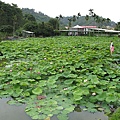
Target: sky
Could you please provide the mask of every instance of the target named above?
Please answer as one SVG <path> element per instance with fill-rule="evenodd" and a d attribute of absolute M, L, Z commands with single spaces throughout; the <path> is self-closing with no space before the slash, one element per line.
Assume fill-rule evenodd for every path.
<path fill-rule="evenodd" d="M 119 8 L 120 2 L 120 0 L 0 0 L 3 2 L 11 4 L 11 3 L 18 4 L 16 5 L 20 8 L 24 8 L 35 9 L 36 12 L 41 12 L 50 17 L 56 18 L 54 17 L 61 15 L 66 17 L 67 16 L 71 16 L 76 15 L 80 12 L 82 16 L 86 16 L 84 15 L 89 14 L 89 9 L 93 9 L 96 14 L 105 18 L 109 18 L 113 21 L 117 23 L 118 22 L 120 22 L 120 16 L 119 11 L 120 13 L 120 6 Z"/>

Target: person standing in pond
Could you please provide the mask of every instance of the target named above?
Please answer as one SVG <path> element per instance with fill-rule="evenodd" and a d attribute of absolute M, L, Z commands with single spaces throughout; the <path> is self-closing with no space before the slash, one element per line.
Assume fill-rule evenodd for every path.
<path fill-rule="evenodd" d="M 113 43 L 110 47 L 110 50 L 111 56 L 114 51 L 114 47 Z"/>
<path fill-rule="evenodd" d="M 113 44 L 113 41 L 111 41 L 110 46 L 110 50 Z"/>

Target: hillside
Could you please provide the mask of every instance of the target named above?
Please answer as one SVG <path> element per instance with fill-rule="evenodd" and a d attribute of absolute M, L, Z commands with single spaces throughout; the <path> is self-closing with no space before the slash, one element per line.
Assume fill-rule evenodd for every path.
<path fill-rule="evenodd" d="M 35 18 L 37 22 L 48 22 L 50 18 L 50 17 L 41 12 L 35 12 L 35 10 L 33 9 L 26 8 L 22 8 L 23 15 L 26 14 L 32 14 Z"/>
<path fill-rule="evenodd" d="M 23 15 L 24 14 L 28 13 L 26 14 L 32 14 L 35 18 L 37 21 L 38 22 L 48 22 L 51 17 L 48 17 L 50 16 L 43 14 L 45 13 L 39 12 L 35 12 L 35 10 L 33 9 L 26 8 L 22 8 Z M 74 22 L 70 23 L 73 25 L 71 26 L 76 25 L 77 25 L 77 24 L 82 26 L 83 25 L 92 25 L 101 26 L 100 23 L 96 23 L 94 19 L 92 18 L 91 18 L 87 21 L 85 20 L 85 16 L 80 16 L 82 17 L 78 17 L 80 18 L 78 19 Z M 60 24 L 63 26 L 68 26 L 69 22 L 69 21 L 67 20 L 73 16 L 66 16 L 68 17 L 64 16 L 63 19 L 60 19 Z M 115 27 L 115 24 L 117 24 L 113 21 L 112 21 L 108 23 L 106 22 L 102 23 L 103 26 L 108 26 Z"/>

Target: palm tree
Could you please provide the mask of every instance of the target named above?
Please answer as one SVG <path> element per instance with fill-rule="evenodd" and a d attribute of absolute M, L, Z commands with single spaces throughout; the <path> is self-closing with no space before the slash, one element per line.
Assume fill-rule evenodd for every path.
<path fill-rule="evenodd" d="M 81 15 L 80 13 L 80 11 L 77 16 L 78 19 Z"/>
<path fill-rule="evenodd" d="M 89 15 L 86 15 L 85 18 L 86 21 L 90 20 L 89 19 Z"/>
<path fill-rule="evenodd" d="M 74 23 L 76 20 L 76 15 L 73 15 L 72 20 Z"/>
<path fill-rule="evenodd" d="M 91 16 L 95 13 L 93 12 L 94 10 L 93 9 L 89 9 L 89 15 Z"/>
<path fill-rule="evenodd" d="M 69 24 L 69 28 L 70 28 L 72 23 L 70 22 L 72 22 L 72 18 L 68 18 Z"/>
<path fill-rule="evenodd" d="M 108 23 L 111 21 L 108 17 L 107 19 L 106 19 Z"/>
<path fill-rule="evenodd" d="M 58 16 L 56 16 L 56 18 L 58 21 L 58 26 L 57 27 L 59 31 L 60 23 L 60 19 L 62 18 L 63 20 L 63 16 L 61 14 Z"/>

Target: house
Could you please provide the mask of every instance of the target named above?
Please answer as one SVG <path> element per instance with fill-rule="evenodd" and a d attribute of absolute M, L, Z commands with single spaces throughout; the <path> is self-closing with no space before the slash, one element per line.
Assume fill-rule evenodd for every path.
<path fill-rule="evenodd" d="M 60 32 L 64 32 L 65 33 L 66 31 L 67 35 L 71 36 L 75 36 L 86 35 L 90 32 L 88 32 L 89 30 L 89 28 L 96 28 L 96 26 L 83 26 L 78 25 L 74 26 L 70 28 L 67 30 L 60 30 Z"/>
<path fill-rule="evenodd" d="M 23 30 L 22 33 L 23 37 L 34 37 L 35 36 L 34 32 Z"/>
<path fill-rule="evenodd" d="M 97 26 L 81 26 L 77 25 L 75 26 L 74 26 L 67 30 L 62 30 L 59 32 L 63 32 L 67 34 L 65 35 L 74 36 L 82 36 L 86 35 L 95 36 L 120 36 L 120 31 L 111 30 L 107 29 L 97 28 Z"/>
<path fill-rule="evenodd" d="M 77 25 L 70 28 L 70 33 L 68 33 L 68 36 L 71 32 L 72 35 L 87 35 L 88 33 L 89 28 L 96 28 L 96 26 L 81 26 Z"/>
<path fill-rule="evenodd" d="M 120 31 L 112 30 L 105 29 L 99 28 L 89 28 L 89 33 L 90 35 L 101 36 L 119 36 L 120 32 Z"/>

